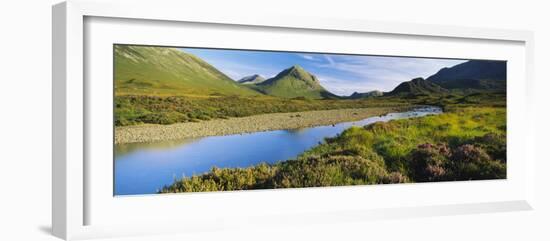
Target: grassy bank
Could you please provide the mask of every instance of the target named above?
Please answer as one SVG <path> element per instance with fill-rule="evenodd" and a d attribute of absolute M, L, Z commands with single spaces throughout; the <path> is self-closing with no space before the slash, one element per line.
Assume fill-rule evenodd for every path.
<path fill-rule="evenodd" d="M 405 106 L 410 105 L 403 101 L 398 99 L 376 99 L 350 100 L 312 100 L 300 98 L 290 99 L 278 98 L 265 96 L 261 97 L 226 96 L 214 96 L 200 97 L 178 96 L 165 97 L 161 96 L 135 96 L 119 95 L 115 97 L 115 126 L 127 126 L 145 124 L 167 124 L 193 122 L 197 122 L 215 119 L 223 119 L 273 113 L 280 113 L 299 112 L 317 110 L 347 109 L 352 108 L 386 107 Z"/>
<path fill-rule="evenodd" d="M 115 144 L 152 142 L 174 140 L 197 137 L 226 135 L 285 129 L 295 129 L 323 125 L 329 125 L 343 122 L 359 120 L 391 112 L 402 111 L 410 107 L 374 107 L 370 108 L 344 109 L 311 111 L 284 113 L 279 113 L 263 114 L 244 117 L 225 119 L 219 119 L 197 122 L 178 123 L 169 125 L 143 125 L 116 127 L 115 136 Z"/>
<path fill-rule="evenodd" d="M 362 127 L 351 127 L 336 137 L 327 139 L 324 143 L 304 153 L 295 160 L 289 160 L 271 165 L 263 164 L 247 168 L 214 168 L 209 172 L 204 174 L 177 180 L 171 185 L 160 190 L 167 193 L 176 192 L 217 191 L 276 188 L 289 188 L 373 184 L 413 182 L 492 179 L 506 178 L 506 111 L 504 107 L 467 107 L 456 105 L 441 115 L 391 121 L 386 123 L 377 123 Z"/>
<path fill-rule="evenodd" d="M 453 109 L 468 107 L 493 107 L 502 108 L 506 107 L 506 93 L 502 92 L 481 92 L 467 93 L 467 94 L 451 92 L 452 93 L 440 95 L 422 95 L 406 96 L 402 97 L 402 99 L 414 104 L 438 106 L 442 108 L 446 111 L 449 111 Z"/>

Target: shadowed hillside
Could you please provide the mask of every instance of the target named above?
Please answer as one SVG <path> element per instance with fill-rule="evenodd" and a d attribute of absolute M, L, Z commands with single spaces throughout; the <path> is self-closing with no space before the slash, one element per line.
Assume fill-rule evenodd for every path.
<path fill-rule="evenodd" d="M 380 91 L 376 90 L 372 91 L 362 93 L 356 92 L 352 93 L 349 97 L 346 98 L 350 99 L 358 99 L 372 97 L 376 97 L 383 96 L 384 93 Z"/>
<path fill-rule="evenodd" d="M 426 79 L 448 89 L 466 89 L 489 90 L 505 90 L 506 88 L 507 67 L 505 61 L 472 60 L 449 68 L 444 68 L 428 78 Z"/>
<path fill-rule="evenodd" d="M 447 93 L 448 91 L 440 86 L 428 80 L 421 78 L 416 78 L 410 81 L 403 82 L 396 87 L 392 91 L 387 94 L 390 95 L 423 95 L 438 94 Z"/>

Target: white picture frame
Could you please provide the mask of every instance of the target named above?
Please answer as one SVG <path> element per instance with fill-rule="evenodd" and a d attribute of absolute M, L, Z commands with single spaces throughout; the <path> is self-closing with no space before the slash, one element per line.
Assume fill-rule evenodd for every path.
<path fill-rule="evenodd" d="M 392 218 L 524 210 L 533 209 L 535 163 L 533 125 L 528 124 L 528 117 L 532 116 L 530 106 L 533 79 L 533 34 L 528 31 L 488 29 L 464 27 L 364 21 L 346 19 L 304 18 L 284 16 L 212 16 L 203 11 L 188 9 L 183 1 L 98 1 L 72 0 L 53 6 L 53 175 L 52 223 L 54 235 L 67 240 L 114 236 L 219 230 L 243 225 L 291 225 L 303 222 L 322 223 Z M 503 182 L 454 183 L 387 185 L 383 187 L 345 187 L 190 194 L 117 198 L 100 194 L 103 183 L 94 179 L 94 175 L 109 175 L 110 170 L 104 170 L 93 162 L 93 156 L 110 154 L 106 152 L 93 152 L 95 140 L 89 139 L 90 132 L 101 129 L 102 118 L 111 121 L 107 115 L 96 114 L 99 109 L 94 95 L 112 91 L 111 80 L 105 85 L 89 84 L 86 68 L 96 68 L 93 60 L 88 59 L 89 47 L 96 49 L 95 45 L 87 45 L 86 40 L 110 43 L 121 40 L 114 38 L 96 38 L 85 35 L 108 36 L 100 27 L 113 22 L 118 28 L 127 26 L 116 22 L 142 24 L 149 22 L 148 29 L 160 29 L 165 24 L 179 29 L 184 25 L 200 24 L 200 31 L 235 31 L 262 32 L 266 34 L 284 34 L 298 31 L 306 35 L 313 32 L 318 36 L 332 35 L 336 38 L 350 34 L 384 36 L 399 39 L 442 42 L 441 46 L 464 45 L 456 49 L 471 47 L 479 52 L 464 53 L 461 57 L 480 57 L 484 54 L 510 61 L 514 66 L 508 76 L 518 77 L 510 80 L 508 88 L 509 146 L 513 147 L 509 158 L 515 161 L 508 168 L 515 175 Z M 445 192 L 449 189 L 457 193 L 438 200 L 424 201 L 420 198 L 392 202 L 384 199 L 400 193 L 408 193 L 417 197 L 421 194 L 428 196 L 435 192 Z M 183 45 L 176 39 L 151 39 L 129 34 L 127 41 L 152 44 Z M 280 201 L 284 199 L 297 199 L 294 207 L 282 201 L 278 207 L 268 205 L 260 211 L 258 206 L 248 205 L 249 211 L 242 211 L 246 202 Z M 343 209 L 329 204 L 355 199 L 369 203 L 369 208 L 361 208 L 359 201 L 351 202 Z M 503 54 L 495 53 L 499 43 L 510 48 Z M 329 201 L 310 202 L 337 196 L 341 196 Z M 366 191 L 374 197 L 364 201 Z M 165 210 L 176 210 L 160 215 L 154 214 Z M 478 193 L 459 199 L 457 195 Z M 215 219 L 199 218 L 206 213 Z M 273 48 L 291 48 L 272 44 Z M 85 26 L 99 23 L 91 29 Z M 103 104 L 113 102 L 109 99 L 105 99 Z M 92 174 L 87 174 L 91 169 L 97 170 Z M 438 53 L 424 51 L 434 56 Z M 458 53 L 447 50 L 449 55 Z M 113 132 L 106 127 L 102 131 Z M 317 51 L 325 48 L 319 45 Z M 220 199 L 226 204 L 220 206 Z M 187 213 L 183 219 L 180 213 Z M 147 207 L 150 211 L 139 210 Z M 410 49 L 410 54 L 418 53 Z"/>

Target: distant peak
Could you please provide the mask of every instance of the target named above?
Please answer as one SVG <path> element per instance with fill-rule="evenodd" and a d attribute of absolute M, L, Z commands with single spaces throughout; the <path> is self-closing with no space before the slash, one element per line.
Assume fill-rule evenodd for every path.
<path fill-rule="evenodd" d="M 307 73 L 310 73 L 301 66 L 297 64 L 296 64 L 292 66 L 287 69 L 290 72 L 294 72 L 292 71 L 296 72 Z"/>
<path fill-rule="evenodd" d="M 238 83 L 251 84 L 256 84 L 264 81 L 266 79 L 262 77 L 262 76 L 258 74 L 253 74 L 255 75 L 246 76 L 237 81 Z"/>
<path fill-rule="evenodd" d="M 311 74 L 299 65 L 296 64 L 288 68 L 281 72 L 282 73 L 294 75 L 294 76 L 303 78 L 304 77 L 311 76 Z"/>

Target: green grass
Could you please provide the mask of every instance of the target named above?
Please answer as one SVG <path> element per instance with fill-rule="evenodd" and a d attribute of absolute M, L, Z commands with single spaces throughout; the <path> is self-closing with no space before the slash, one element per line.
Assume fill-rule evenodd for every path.
<path fill-rule="evenodd" d="M 466 90 L 462 91 L 453 91 L 447 94 L 430 94 L 432 95 L 425 94 L 405 96 L 402 99 L 408 102 L 420 105 L 429 105 L 442 107 L 445 110 L 450 110 L 454 108 L 469 107 L 469 106 L 482 107 L 506 107 L 506 92 L 501 92 L 475 91 L 471 92 Z"/>
<path fill-rule="evenodd" d="M 337 137 L 329 138 L 323 143 L 305 152 L 295 160 L 289 160 L 271 165 L 263 164 L 247 168 L 214 168 L 208 173 L 176 180 L 172 185 L 164 187 L 160 192 L 184 192 L 241 190 L 271 188 L 290 188 L 413 182 L 496 179 L 506 178 L 506 111 L 504 107 L 454 107 L 445 114 L 376 123 L 363 127 L 353 127 L 346 130 Z"/>
<path fill-rule="evenodd" d="M 487 107 L 483 108 L 470 107 L 457 109 L 451 112 L 440 115 L 409 119 L 392 121 L 387 123 L 376 123 L 365 128 L 350 128 L 333 140 L 328 140 L 327 143 L 334 143 L 333 149 L 361 154 L 364 148 L 368 148 L 383 157 L 389 169 L 393 171 L 403 171 L 407 167 L 408 155 L 421 144 L 426 143 L 430 143 L 435 144 L 442 143 L 446 145 L 450 148 L 455 148 L 465 144 L 472 144 L 474 139 L 490 134 L 503 137 L 506 129 L 505 112 L 504 108 L 493 108 Z M 316 148 L 310 152 L 316 154 Z"/>
<path fill-rule="evenodd" d="M 289 99 L 272 97 L 256 97 L 226 96 L 202 98 L 198 97 L 174 96 L 170 97 L 150 96 L 126 96 L 124 95 L 115 97 L 115 126 L 124 126 L 142 124 L 168 124 L 186 122 L 194 122 L 207 120 L 249 116 L 253 115 L 269 113 L 295 112 L 304 111 L 350 108 L 383 107 L 408 106 L 408 104 L 398 100 L 314 100 L 302 98 Z"/>
<path fill-rule="evenodd" d="M 265 96 L 243 96 L 218 94 L 217 96 L 202 97 L 184 96 L 159 96 L 137 95 L 116 95 L 115 100 L 115 126 L 123 126 L 145 124 L 168 124 L 188 122 L 195 122 L 213 119 L 221 119 L 271 113 L 292 112 L 349 108 L 388 107 L 419 105 L 432 105 L 439 106 L 447 110 L 468 106 L 505 107 L 505 95 L 500 93 L 474 93 L 467 95 L 454 94 L 442 95 L 417 95 L 404 98 L 398 97 L 373 97 L 350 100 L 340 100 L 334 99 L 316 100 L 304 98 L 294 98 L 290 99 Z"/>

